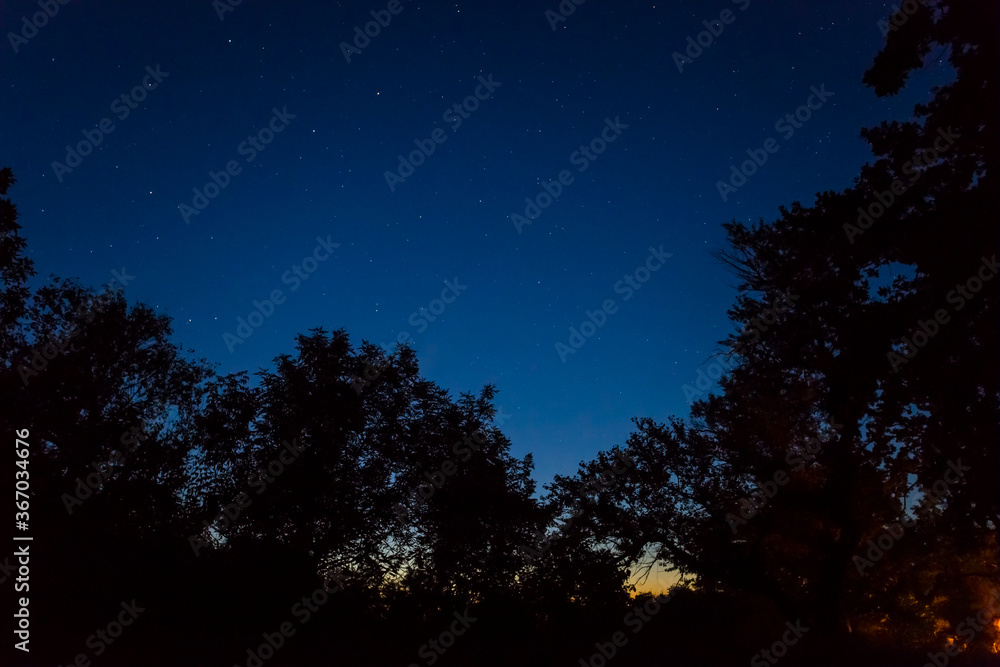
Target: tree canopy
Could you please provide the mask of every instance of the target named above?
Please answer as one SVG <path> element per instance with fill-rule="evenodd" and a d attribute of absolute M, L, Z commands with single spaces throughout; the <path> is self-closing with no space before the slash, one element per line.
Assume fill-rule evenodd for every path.
<path fill-rule="evenodd" d="M 999 647 L 1000 577 L 997 555 L 998 340 L 996 222 L 1000 213 L 996 4 L 926 1 L 891 31 L 863 81 L 880 96 L 895 95 L 932 52 L 944 49 L 955 76 L 909 119 L 862 130 L 875 157 L 845 190 L 818 193 L 811 207 L 795 201 L 770 222 L 725 224 L 728 246 L 716 254 L 741 281 L 729 315 L 735 327 L 718 352 L 735 360 L 716 391 L 666 423 L 638 417 L 628 442 L 610 447 L 537 493 L 531 455 L 517 458 L 495 418 L 495 386 L 456 396 L 422 377 L 414 350 L 402 344 L 389 353 L 342 330 L 311 329 L 268 369 L 224 375 L 174 342 L 171 320 L 110 286 L 98 291 L 58 277 L 32 291 L 33 263 L 24 254 L 10 168 L 0 170 L 0 426 L 6 434 L 29 428 L 31 500 L 39 579 L 32 582 L 45 660 L 65 661 L 111 604 L 131 600 L 149 612 L 104 664 L 250 664 L 244 651 L 286 621 L 313 618 L 271 664 L 408 664 L 417 648 L 449 627 L 470 631 L 446 658 L 456 664 L 572 664 L 617 629 L 659 615 L 658 630 L 641 635 L 618 663 L 736 664 L 791 622 L 806 625 L 812 634 L 789 664 L 835 664 L 847 658 L 881 664 L 951 647 L 977 659 Z M 669 596 L 635 595 L 634 576 L 664 566 L 681 577 Z M 968 619 L 985 609 L 991 614 L 979 631 L 968 633 Z"/>

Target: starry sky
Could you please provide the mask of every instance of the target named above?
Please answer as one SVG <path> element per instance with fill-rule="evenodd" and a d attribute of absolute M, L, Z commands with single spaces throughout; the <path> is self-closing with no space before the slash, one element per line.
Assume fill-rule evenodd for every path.
<path fill-rule="evenodd" d="M 100 288 L 125 267 L 126 295 L 173 317 L 177 343 L 218 364 L 221 373 L 270 367 L 275 355 L 293 352 L 294 336 L 315 327 L 346 329 L 354 343 L 412 343 L 425 376 L 457 394 L 496 384 L 500 423 L 518 457 L 533 452 L 538 482 L 575 472 L 578 462 L 628 438 L 635 415 L 664 419 L 689 412 L 684 392 L 733 328 L 725 313 L 735 298 L 736 278 L 711 255 L 724 246 L 723 222 L 774 220 L 781 204 L 811 203 L 816 192 L 847 187 L 871 153 L 858 131 L 887 119 L 905 120 L 949 72 L 936 60 L 897 97 L 880 100 L 860 82 L 884 38 L 877 23 L 893 12 L 889 2 L 766 2 L 762 0 L 572 2 L 478 2 L 246 0 L 68 2 L 45 18 L 36 2 L 0 0 L 0 118 L 0 164 L 12 167 L 18 182 L 11 191 L 40 285 L 52 273 Z M 771 138 L 777 147 L 740 188 L 720 194 L 718 183 Z M 776 124 L 809 102 L 808 121 Z"/>

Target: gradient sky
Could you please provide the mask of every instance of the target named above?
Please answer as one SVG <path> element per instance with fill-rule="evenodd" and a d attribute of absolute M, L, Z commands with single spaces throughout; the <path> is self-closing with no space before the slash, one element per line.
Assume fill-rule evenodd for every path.
<path fill-rule="evenodd" d="M 538 482 L 574 472 L 578 462 L 628 438 L 634 415 L 663 419 L 689 411 L 683 390 L 733 328 L 726 315 L 737 279 L 710 256 L 724 245 L 722 222 L 774 220 L 779 205 L 810 204 L 816 191 L 846 188 L 871 155 L 858 130 L 886 119 L 909 119 L 914 102 L 929 99 L 929 85 L 947 76 L 945 63 L 933 65 L 896 98 L 880 100 L 860 82 L 884 38 L 876 23 L 893 11 L 886 2 L 585 2 L 552 29 L 545 10 L 558 11 L 557 2 L 400 2 L 401 11 L 348 63 L 341 46 L 389 2 L 244 1 L 221 16 L 211 0 L 168 2 L 67 2 L 28 40 L 13 39 L 39 4 L 0 0 L 0 118 L 0 165 L 11 167 L 19 181 L 11 191 L 40 283 L 52 273 L 99 287 L 125 266 L 129 301 L 143 301 L 174 318 L 175 341 L 216 363 L 221 373 L 269 367 L 275 355 L 292 352 L 295 335 L 319 326 L 380 344 L 408 331 L 425 376 L 457 394 L 494 382 L 515 456 L 534 452 Z M 738 192 L 722 200 L 715 184 L 772 136 L 780 147 Z M 510 219 L 565 169 L 573 178 L 556 201 L 519 233 Z M 564 364 L 555 347 L 609 298 L 618 309 Z M 277 288 L 285 299 L 250 337 L 230 351 L 222 338 Z M 445 139 L 415 172 L 391 191 L 384 174 L 437 130 Z M 203 211 L 185 221 L 180 207 L 232 160 L 239 171 Z M 726 9 L 734 20 L 680 73 L 672 57 Z M 814 85 L 834 94 L 787 140 L 774 123 L 806 102 Z M 651 245 L 673 255 L 627 300 L 614 286 L 646 262 Z M 500 83 L 458 127 L 444 112 L 476 91 L 482 77 Z M 294 291 L 293 267 L 313 254 L 319 237 L 340 245 Z M 601 134 L 609 117 L 629 126 L 592 161 L 573 154 Z M 411 324 L 455 279 L 464 289 L 434 322 Z M 86 132 L 101 143 L 69 173 L 55 167 Z M 272 121 L 275 108 L 294 115 L 261 151 L 244 143 Z M 131 109 L 117 100 L 142 84 L 148 67 L 168 74 Z M 115 129 L 100 133 L 103 118 Z"/>

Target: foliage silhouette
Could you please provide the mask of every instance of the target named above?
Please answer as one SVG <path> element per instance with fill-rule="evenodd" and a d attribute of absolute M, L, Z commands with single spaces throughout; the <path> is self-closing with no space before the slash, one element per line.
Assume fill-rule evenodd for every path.
<path fill-rule="evenodd" d="M 989 280 L 959 308 L 947 296 L 994 255 L 998 200 L 997 5 L 941 1 L 924 4 L 888 38 L 863 80 L 880 96 L 895 94 L 934 49 L 945 46 L 956 77 L 911 119 L 864 130 L 876 157 L 844 192 L 820 192 L 811 208 L 796 202 L 770 224 L 726 224 L 730 247 L 718 255 L 742 280 L 730 315 L 738 330 L 722 344 L 739 362 L 687 419 L 639 420 L 625 447 L 613 446 L 536 494 L 531 455 L 516 459 L 495 420 L 494 386 L 456 397 L 421 376 L 414 351 L 401 345 L 390 354 L 365 341 L 355 348 L 344 330 L 312 329 L 268 369 L 222 376 L 173 342 L 170 320 L 114 291 L 102 295 L 71 280 L 55 279 L 33 292 L 26 285 L 34 273 L 8 192 L 15 180 L 9 168 L 0 170 L 0 426 L 5 434 L 30 425 L 33 545 L 32 618 L 39 662 L 66 665 L 124 602 L 135 600 L 145 611 L 100 660 L 102 665 L 246 664 L 265 636 L 290 621 L 295 629 L 267 665 L 394 665 L 430 661 L 425 651 L 463 613 L 477 620 L 440 655 L 441 664 L 577 664 L 622 626 L 637 603 L 632 576 L 665 563 L 683 577 L 654 620 L 615 657 L 616 664 L 742 664 L 797 619 L 811 627 L 809 636 L 783 664 L 913 664 L 950 640 L 979 662 L 998 639 L 994 624 L 967 641 L 954 630 L 971 612 L 1000 605 L 997 560 L 997 279 Z M 303 621 L 295 606 L 319 591 L 324 602 Z M 761 315 L 790 291 L 796 300 L 760 326 Z M 900 340 L 920 329 L 927 342 L 903 356 Z M 931 333 L 923 326 L 941 308 L 951 316 Z M 951 143 L 930 160 L 924 151 L 944 136 Z M 966 468 L 958 480 L 944 476 L 957 460 Z M 0 472 L 14 478 L 7 457 Z"/>

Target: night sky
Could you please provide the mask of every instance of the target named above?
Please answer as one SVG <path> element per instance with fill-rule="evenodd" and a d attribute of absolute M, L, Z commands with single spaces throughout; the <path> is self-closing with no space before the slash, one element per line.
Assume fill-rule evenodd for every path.
<path fill-rule="evenodd" d="M 894 98 L 880 101 L 860 80 L 884 40 L 877 23 L 893 11 L 885 2 L 585 2 L 565 17 L 549 2 L 262 2 L 69 2 L 35 32 L 21 20 L 40 11 L 38 3 L 2 0 L 0 166 L 11 166 L 19 182 L 11 189 L 40 286 L 53 273 L 99 288 L 125 268 L 127 297 L 173 317 L 176 342 L 217 363 L 221 373 L 269 367 L 275 355 L 294 352 L 294 336 L 315 327 L 346 329 L 354 343 L 388 344 L 409 336 L 425 376 L 458 395 L 494 382 L 514 456 L 534 452 L 538 482 L 574 472 L 579 461 L 628 438 L 633 416 L 686 416 L 689 407 L 683 391 L 733 328 L 727 317 L 737 280 L 711 253 L 724 248 L 723 222 L 773 220 L 782 204 L 811 203 L 816 192 L 846 188 L 872 153 L 858 131 L 886 119 L 906 119 L 934 82 L 948 77 L 947 64 L 934 65 Z M 717 183 L 772 138 L 777 148 L 742 187 L 721 197 Z M 725 11 L 722 33 L 678 71 L 675 56 Z M 571 348 L 571 329 L 588 321 L 588 310 L 599 323 L 579 349 Z M 357 49 L 354 30 L 376 19 L 392 19 Z M 798 126 L 776 123 L 809 101 L 815 106 Z M 559 196 L 544 209 L 526 211 L 526 198 L 548 204 L 546 187 Z M 269 317 L 249 315 L 281 289 Z M 238 317 L 260 325 L 240 343 Z M 418 148 L 413 173 L 399 163 Z"/>

